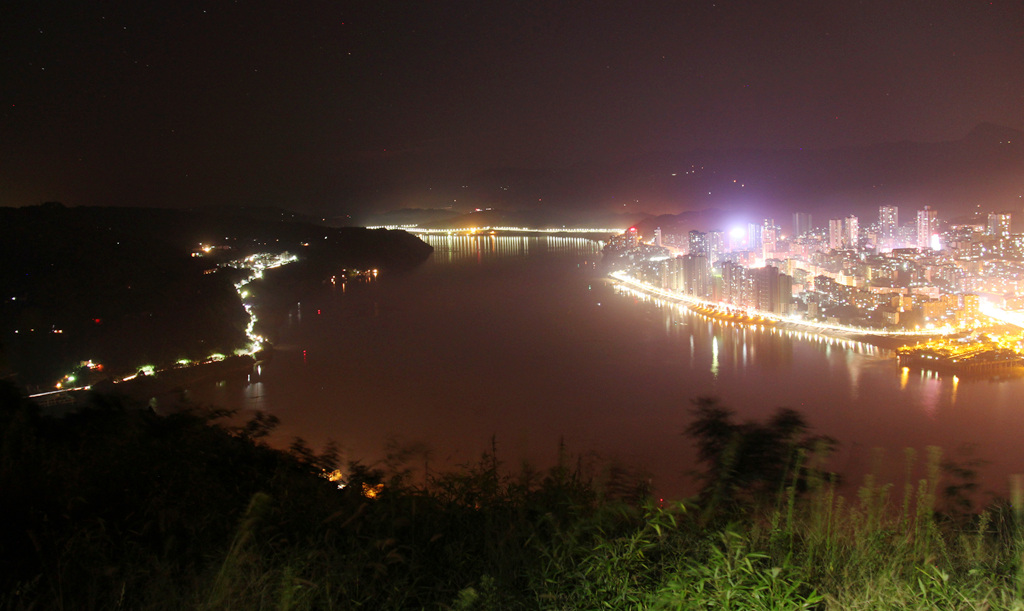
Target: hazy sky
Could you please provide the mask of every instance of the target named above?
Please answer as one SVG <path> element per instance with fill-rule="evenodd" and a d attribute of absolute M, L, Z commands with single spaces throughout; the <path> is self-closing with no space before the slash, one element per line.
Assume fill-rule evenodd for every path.
<path fill-rule="evenodd" d="M 456 178 L 493 166 L 544 167 L 623 159 L 651 150 L 748 147 L 826 147 L 903 140 L 957 140 L 982 120 L 1024 130 L 1024 7 L 1019 0 L 970 1 L 962 0 L 579 2 L 355 2 L 312 0 L 297 2 L 61 2 L 6 0 L 0 10 L 0 207 L 58 200 L 70 205 L 195 205 L 242 202 L 321 210 L 344 198 L 355 185 L 406 178 Z"/>

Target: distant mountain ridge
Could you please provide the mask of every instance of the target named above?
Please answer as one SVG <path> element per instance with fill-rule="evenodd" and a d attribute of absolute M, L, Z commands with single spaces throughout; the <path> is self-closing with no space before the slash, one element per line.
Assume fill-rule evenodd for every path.
<path fill-rule="evenodd" d="M 898 142 L 827 149 L 792 149 L 696 150 L 688 152 L 654 152 L 616 163 L 580 165 L 561 169 L 495 168 L 472 175 L 460 184 L 431 188 L 431 196 L 440 202 L 508 210 L 539 210 L 555 215 L 601 211 L 641 215 L 702 210 L 711 208 L 784 217 L 794 211 L 809 211 L 822 218 L 842 214 L 876 214 L 878 205 L 895 205 L 914 210 L 928 204 L 950 217 L 974 209 L 1019 211 L 1024 205 L 1024 131 L 982 122 L 959 140 L 939 142 Z"/>

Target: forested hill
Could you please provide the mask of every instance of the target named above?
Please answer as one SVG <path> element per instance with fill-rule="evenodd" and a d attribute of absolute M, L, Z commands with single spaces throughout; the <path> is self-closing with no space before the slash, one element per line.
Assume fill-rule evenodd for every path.
<path fill-rule="evenodd" d="M 176 257 L 195 248 L 199 243 L 230 246 L 232 250 L 243 255 L 271 250 L 289 250 L 308 243 L 306 254 L 313 257 L 325 254 L 364 261 L 388 268 L 416 265 L 429 255 L 431 248 L 420 240 L 403 232 L 391 232 L 354 227 L 334 228 L 316 224 L 286 210 L 237 208 L 173 209 L 95 207 L 66 207 L 58 203 L 18 208 L 0 208 L 0 254 L 22 258 L 18 265 L 49 264 L 64 256 L 112 254 L 118 256 L 139 249 L 148 256 L 167 254 Z M 0 286 L 7 287 L 11 273 L 18 271 L 5 266 L 0 272 Z"/>
<path fill-rule="evenodd" d="M 22 208 L 0 208 L 0 362 L 0 377 L 14 375 L 24 384 L 44 383 L 83 360 L 100 359 L 113 367 L 129 367 L 231 351 L 243 344 L 247 317 L 232 286 L 234 275 L 223 271 L 208 274 L 218 263 L 260 252 L 292 252 L 301 258 L 300 266 L 314 271 L 335 266 L 363 266 L 390 270 L 413 267 L 428 257 L 432 248 L 407 232 L 345 228 L 330 228 L 295 219 L 290 212 L 261 210 L 256 213 L 244 209 L 188 210 L 113 208 L 70 208 L 52 203 Z M 196 252 L 201 243 L 213 248 L 209 253 Z"/>

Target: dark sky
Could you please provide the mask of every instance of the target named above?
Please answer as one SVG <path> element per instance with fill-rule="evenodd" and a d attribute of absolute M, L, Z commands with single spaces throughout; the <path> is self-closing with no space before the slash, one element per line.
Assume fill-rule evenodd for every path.
<path fill-rule="evenodd" d="M 356 187 L 374 181 L 456 179 L 495 165 L 537 168 L 620 160 L 649 151 L 745 147 L 831 147 L 903 140 L 934 141 L 959 139 L 982 120 L 1024 130 L 1024 7 L 1019 0 L 962 0 L 579 2 L 349 2 L 314 0 L 295 2 L 61 2 L 6 0 L 0 9 L 0 207 L 58 200 L 70 205 L 150 205 L 261 204 L 330 212 Z"/>

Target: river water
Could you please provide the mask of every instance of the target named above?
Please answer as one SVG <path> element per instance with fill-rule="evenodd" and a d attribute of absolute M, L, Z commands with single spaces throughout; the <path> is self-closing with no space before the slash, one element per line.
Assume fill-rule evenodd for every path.
<path fill-rule="evenodd" d="M 1024 471 L 1024 379 L 976 380 L 898 369 L 893 352 L 866 344 L 803 333 L 731 325 L 618 289 L 600 273 L 598 243 L 578 237 L 432 237 L 426 238 L 436 249 L 430 260 L 412 272 L 360 282 L 330 285 L 293 307 L 271 360 L 261 365 L 260 375 L 231 378 L 191 389 L 194 400 L 242 410 L 266 410 L 282 419 L 278 440 L 300 436 L 316 448 L 334 439 L 348 458 L 378 465 L 388 446 L 413 449 L 413 466 L 422 471 L 475 461 L 494 443 L 500 459 L 513 470 L 524 460 L 543 468 L 558 459 L 560 443 L 596 470 L 611 460 L 648 473 L 661 494 L 675 498 L 693 491 L 694 451 L 683 434 L 694 398 L 716 396 L 742 420 L 767 418 L 780 405 L 802 411 L 815 432 L 830 435 L 841 443 L 831 465 L 853 482 L 872 469 L 902 489 L 903 449 L 940 445 L 946 457 L 959 461 L 984 459 L 983 488 L 1005 495 L 1008 474 Z"/>

